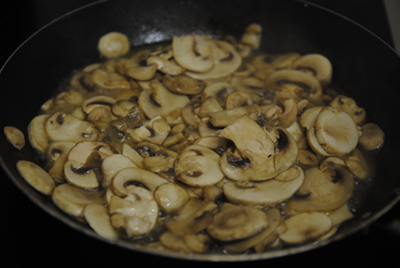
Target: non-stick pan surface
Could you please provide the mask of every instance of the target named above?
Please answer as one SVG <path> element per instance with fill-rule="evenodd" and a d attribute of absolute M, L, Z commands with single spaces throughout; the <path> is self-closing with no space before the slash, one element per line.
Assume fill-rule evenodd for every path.
<path fill-rule="evenodd" d="M 218 38 L 230 33 L 239 37 L 245 26 L 252 22 L 261 23 L 264 27 L 262 45 L 264 50 L 275 52 L 297 51 L 301 53 L 315 52 L 324 54 L 331 59 L 335 69 L 334 80 L 358 100 L 361 106 L 365 107 L 371 116 L 371 120 L 381 125 L 387 136 L 386 145 L 379 155 L 378 162 L 378 175 L 364 205 L 359 208 L 356 219 L 349 224 L 349 228 L 333 240 L 341 240 L 350 234 L 363 229 L 395 204 L 397 198 L 396 191 L 400 186 L 397 174 L 399 144 L 397 142 L 395 122 L 399 83 L 395 77 L 400 69 L 399 57 L 388 46 L 359 27 L 333 14 L 303 3 L 288 1 L 256 1 L 252 2 L 232 1 L 184 1 L 180 2 L 154 1 L 139 4 L 131 1 L 113 1 L 98 4 L 66 16 L 60 20 L 50 25 L 27 41 L 13 56 L 2 71 L 0 78 L 1 89 L 9 91 L 7 98 L 3 98 L 1 103 L 2 125 L 14 125 L 25 131 L 30 120 L 38 111 L 42 103 L 49 98 L 62 80 L 74 69 L 99 60 L 96 46 L 99 36 L 109 31 L 117 30 L 127 33 L 134 45 L 170 40 L 174 34 L 206 33 Z M 22 152 L 14 151 L 3 138 L 0 144 L 3 167 L 14 183 L 35 203 L 57 219 L 64 221 L 68 225 L 91 236 L 97 237 L 89 230 L 82 230 L 80 225 L 65 216 L 53 206 L 52 202 L 30 188 L 16 173 L 15 166 L 16 159 L 30 159 L 34 156 L 33 151 L 26 147 Z M 21 232 L 32 232 L 29 222 L 37 220 L 30 217 L 26 223 L 21 223 Z M 273 256 L 269 255 L 255 257 L 267 258 L 291 255 L 297 251 L 285 251 Z M 62 243 L 55 232 L 54 245 L 46 245 L 50 247 L 57 247 L 57 243 Z M 298 249 L 301 251 L 313 249 L 314 245 Z M 66 257 L 67 252 L 60 252 L 62 257 Z M 123 247 L 122 252 L 132 254 Z M 52 218 L 48 222 L 50 231 Z M 239 259 L 252 259 L 247 256 Z M 234 9 L 227 9 L 228 5 Z"/>

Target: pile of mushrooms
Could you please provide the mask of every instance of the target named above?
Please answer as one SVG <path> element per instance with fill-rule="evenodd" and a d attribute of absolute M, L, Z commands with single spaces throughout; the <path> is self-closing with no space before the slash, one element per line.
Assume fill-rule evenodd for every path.
<path fill-rule="evenodd" d="M 378 151 L 384 143 L 384 133 L 377 125 L 367 120 L 365 110 L 357 105 L 354 99 L 337 93 L 331 89 L 332 66 L 328 58 L 320 54 L 301 55 L 297 53 L 271 54 L 259 51 L 262 29 L 259 24 L 250 24 L 239 40 L 231 35 L 220 41 L 207 36 L 175 36 L 170 44 L 162 44 L 139 50 L 131 50 L 128 37 L 118 32 L 108 33 L 99 39 L 98 48 L 104 61 L 87 66 L 74 74 L 62 92 L 42 105 L 42 113 L 34 117 L 28 127 L 29 142 L 46 160 L 46 166 L 22 160 L 16 164 L 22 177 L 38 191 L 51 197 L 55 204 L 66 214 L 86 223 L 101 236 L 110 240 L 153 241 L 142 246 L 159 250 L 198 253 L 223 252 L 228 253 L 259 252 L 326 239 L 334 234 L 342 223 L 354 216 L 348 204 L 357 182 L 374 176 L 365 154 Z M 25 144 L 20 132 L 11 126 L 4 130 L 9 140 L 20 151 Z"/>

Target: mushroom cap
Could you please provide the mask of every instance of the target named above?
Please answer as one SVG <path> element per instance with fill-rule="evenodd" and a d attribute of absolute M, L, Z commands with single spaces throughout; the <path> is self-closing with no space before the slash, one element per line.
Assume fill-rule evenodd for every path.
<path fill-rule="evenodd" d="M 128 52 L 130 48 L 130 43 L 128 38 L 125 34 L 118 32 L 109 32 L 101 37 L 98 42 L 98 49 L 101 54 L 107 58 L 113 58 L 122 56 Z"/>
<path fill-rule="evenodd" d="M 323 55 L 316 53 L 309 54 L 303 55 L 294 61 L 291 66 L 292 69 L 302 71 L 309 74 L 313 76 L 324 86 L 328 85 L 331 81 L 333 70 L 332 65 L 329 59 Z"/>

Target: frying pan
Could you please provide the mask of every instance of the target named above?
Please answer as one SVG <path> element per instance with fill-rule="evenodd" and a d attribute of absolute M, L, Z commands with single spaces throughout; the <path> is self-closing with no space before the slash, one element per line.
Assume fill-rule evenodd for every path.
<path fill-rule="evenodd" d="M 362 205 L 357 208 L 356 217 L 343 228 L 335 237 L 317 245 L 308 245 L 265 254 L 228 257 L 222 256 L 190 257 L 188 259 L 203 260 L 233 261 L 262 260 L 292 255 L 298 253 L 313 250 L 323 246 L 331 246 L 334 242 L 345 243 L 349 236 L 369 226 L 398 202 L 400 184 L 397 173 L 399 144 L 397 140 L 396 115 L 399 82 L 395 76 L 400 69 L 400 61 L 398 55 L 388 46 L 365 30 L 354 24 L 338 16 L 311 4 L 298 1 L 178 1 L 151 1 L 138 3 L 131 1 L 99 1 L 101 2 L 70 14 L 51 24 L 25 42 L 10 59 L 2 70 L 0 76 L 0 88 L 8 90 L 7 97 L 1 100 L 2 128 L 6 125 L 13 125 L 25 131 L 30 120 L 39 110 L 41 104 L 53 95 L 54 91 L 72 70 L 80 68 L 90 63 L 100 61 L 96 46 L 99 37 L 108 31 L 121 31 L 129 36 L 133 45 L 138 45 L 169 40 L 175 35 L 198 33 L 208 34 L 218 39 L 229 33 L 239 37 L 247 25 L 253 22 L 261 23 L 264 28 L 263 38 L 261 42 L 263 50 L 278 53 L 296 51 L 302 54 L 314 52 L 324 54 L 331 60 L 334 67 L 334 81 L 355 97 L 359 105 L 366 108 L 371 121 L 378 123 L 386 133 L 386 144 L 380 152 L 377 161 L 377 176 Z M 88 229 L 67 217 L 55 207 L 51 201 L 28 186 L 20 177 L 15 169 L 15 164 L 18 159 L 35 160 L 35 154 L 29 146 L 20 152 L 14 150 L 3 137 L 0 141 L 0 154 L 2 167 L 14 184 L 34 203 L 56 219 L 94 239 L 109 243 Z M 123 243 L 117 245 L 125 253 L 130 252 L 131 246 Z M 184 259 L 188 257 L 179 255 L 167 255 L 175 259 Z M 145 255 L 140 249 L 134 248 L 134 253 L 139 252 L 140 256 Z"/>

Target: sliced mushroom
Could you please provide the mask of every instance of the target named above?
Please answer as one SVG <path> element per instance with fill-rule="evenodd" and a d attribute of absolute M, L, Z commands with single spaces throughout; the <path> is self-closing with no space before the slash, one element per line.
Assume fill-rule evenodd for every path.
<path fill-rule="evenodd" d="M 47 150 L 47 154 L 48 164 L 49 168 L 48 169 L 49 174 L 58 182 L 64 182 L 64 176 L 63 172 L 64 166 L 66 162 L 70 151 L 76 144 L 75 142 L 54 142 L 49 145 L 49 146 Z"/>
<path fill-rule="evenodd" d="M 275 91 L 276 98 L 286 98 L 307 99 L 312 103 L 316 105 L 322 102 L 322 90 L 321 83 L 314 77 L 310 75 L 300 71 L 292 70 L 277 70 L 269 75 L 266 81 L 266 87 Z"/>
<path fill-rule="evenodd" d="M 348 204 L 346 204 L 330 212 L 328 216 L 332 221 L 333 226 L 337 226 L 350 219 L 354 217 L 354 216 L 349 207 Z"/>
<path fill-rule="evenodd" d="M 109 205 L 109 210 L 111 215 L 111 221 L 113 226 L 118 229 L 122 227 L 125 231 L 128 237 L 140 236 L 149 233 L 155 226 L 157 222 L 159 210 L 158 205 L 153 196 L 152 192 L 141 187 L 133 186 L 129 186 L 127 190 L 126 195 L 124 198 L 117 196 L 112 196 Z"/>
<path fill-rule="evenodd" d="M 250 76 L 242 77 L 238 76 L 234 76 L 231 81 L 231 85 L 238 91 L 250 92 L 256 94 L 264 94 L 266 93 L 266 89 L 264 80 L 262 80 L 256 77 Z"/>
<path fill-rule="evenodd" d="M 3 130 L 4 133 L 8 142 L 15 148 L 18 150 L 22 150 L 22 149 L 25 145 L 25 137 L 22 131 L 17 128 L 13 126 L 5 126 Z"/>
<path fill-rule="evenodd" d="M 344 165 L 333 164 L 322 171 L 315 167 L 310 168 L 304 171 L 305 176 L 303 184 L 295 195 L 293 199 L 286 202 L 286 208 L 299 212 L 308 212 L 312 211 L 327 212 L 338 208 L 346 203 L 352 195 L 354 187 L 354 181 L 353 177 Z"/>
<path fill-rule="evenodd" d="M 174 124 L 179 123 L 180 117 L 180 110 L 189 103 L 190 99 L 186 96 L 173 93 L 166 88 L 163 84 L 157 81 L 151 81 L 151 90 L 144 90 L 140 95 L 138 101 L 139 104 L 148 118 L 153 118 L 157 116 L 160 116 L 166 119 L 170 124 Z M 177 113 L 176 117 L 173 113 Z M 174 103 L 174 106 L 169 104 Z"/>
<path fill-rule="evenodd" d="M 116 89 L 127 90 L 131 88 L 131 84 L 130 83 L 126 77 L 118 73 L 114 72 L 109 72 L 99 69 L 96 70 L 92 72 L 92 81 L 95 86 L 100 88 L 103 89 L 109 89 L 114 90 Z"/>
<path fill-rule="evenodd" d="M 154 156 L 145 157 L 143 160 L 143 164 L 145 169 L 150 171 L 169 181 L 175 181 L 174 167 L 177 156 L 178 158 L 178 153 L 172 150 L 165 149 L 161 149 L 155 152 Z"/>
<path fill-rule="evenodd" d="M 235 206 L 224 210 L 216 214 L 212 223 L 207 227 L 207 231 L 210 235 L 212 237 L 220 241 L 230 241 L 247 238 L 261 232 L 263 230 L 268 227 L 268 217 L 266 213 L 257 208 L 250 206 Z"/>
<path fill-rule="evenodd" d="M 292 136 L 285 130 L 281 128 L 276 128 L 269 131 L 262 128 L 253 120 L 249 116 L 245 115 L 238 119 L 232 124 L 223 129 L 220 134 L 224 138 L 231 140 L 235 144 L 238 154 L 227 152 L 221 157 L 221 169 L 228 178 L 237 181 L 261 181 L 270 179 L 274 177 L 278 174 L 288 169 L 297 160 L 298 149 L 297 145 Z"/>
<path fill-rule="evenodd" d="M 113 154 L 106 157 L 102 160 L 101 165 L 102 177 L 101 184 L 105 189 L 108 188 L 111 183 L 112 178 L 116 175 L 115 174 L 122 170 L 126 168 L 135 168 L 137 167 L 131 159 L 121 154 Z"/>
<path fill-rule="evenodd" d="M 216 136 L 205 136 L 198 139 L 194 142 L 194 144 L 206 147 L 212 150 L 221 156 L 226 151 L 228 147 L 232 146 L 232 144 L 229 140 Z"/>
<path fill-rule="evenodd" d="M 274 70 L 286 69 L 296 60 L 301 56 L 299 53 L 293 52 L 287 52 L 289 53 L 281 54 L 273 54 L 265 53 L 257 56 L 253 59 L 252 63 L 256 68 L 261 69 L 276 69 Z"/>
<path fill-rule="evenodd" d="M 143 157 L 134 149 L 129 145 L 126 143 L 124 143 L 122 149 L 122 155 L 123 155 L 129 158 L 137 167 L 142 168 L 143 168 Z"/>
<path fill-rule="evenodd" d="M 217 209 L 217 205 L 212 201 L 204 201 L 200 199 L 196 198 L 191 198 L 178 213 L 178 215 L 174 217 L 167 217 L 165 220 L 165 227 L 171 232 L 175 234 L 180 235 L 195 234 L 207 228 L 213 221 L 214 213 Z"/>
<path fill-rule="evenodd" d="M 91 141 L 96 140 L 99 134 L 98 130 L 90 123 L 86 121 L 81 120 L 71 115 L 64 113 L 60 112 L 56 112 L 48 117 L 45 124 L 45 128 L 47 135 L 51 141 L 72 141 L 77 142 L 85 140 L 89 140 Z"/>
<path fill-rule="evenodd" d="M 162 209 L 170 213 L 175 212 L 182 208 L 189 199 L 188 193 L 181 187 L 178 184 L 171 182 L 162 184 L 155 189 L 154 194 L 155 199 Z"/>
<path fill-rule="evenodd" d="M 235 92 L 231 94 L 227 97 L 225 106 L 227 110 L 232 109 L 238 107 L 250 105 L 254 104 L 258 104 L 260 101 L 260 97 L 257 95 L 251 92 L 244 92 L 238 91 L 240 92 Z"/>
<path fill-rule="evenodd" d="M 357 149 L 355 149 L 344 161 L 345 166 L 347 167 L 351 174 L 352 174 L 357 178 L 363 180 L 373 175 L 373 168 L 369 166 L 363 154 Z"/>
<path fill-rule="evenodd" d="M 88 114 L 94 109 L 98 107 L 106 107 L 110 109 L 117 101 L 113 98 L 105 95 L 98 95 L 93 97 L 92 97 L 85 100 L 82 104 L 82 106 L 81 106 L 83 111 Z"/>
<path fill-rule="evenodd" d="M 81 218 L 83 217 L 83 211 L 86 205 L 93 204 L 104 204 L 103 192 L 99 191 L 90 191 L 79 188 L 74 186 L 67 183 L 63 183 L 56 187 L 53 192 L 52 197 L 53 202 L 63 211 L 69 215 L 74 217 Z"/>
<path fill-rule="evenodd" d="M 343 95 L 338 95 L 330 102 L 330 106 L 343 111 L 349 114 L 353 119 L 357 125 L 359 125 L 363 124 L 366 118 L 366 112 L 364 108 L 360 108 L 352 98 L 347 97 Z"/>
<path fill-rule="evenodd" d="M 124 58 L 119 61 L 117 68 L 120 73 L 139 81 L 146 81 L 154 78 L 158 69 L 158 64 L 153 64 L 147 65 L 147 61 L 148 55 L 146 52 L 140 52 L 135 54 L 130 58 Z"/>
<path fill-rule="evenodd" d="M 238 253 L 243 252 L 257 245 L 259 249 L 261 246 L 260 244 L 264 244 L 262 246 L 265 247 L 266 242 L 265 240 L 272 236 L 276 238 L 278 227 L 282 224 L 283 220 L 281 215 L 279 209 L 275 208 L 270 208 L 264 212 L 267 214 L 268 220 L 268 227 L 259 233 L 250 237 L 246 239 L 224 243 L 223 248 L 231 253 Z"/>
<path fill-rule="evenodd" d="M 172 43 L 173 53 L 175 59 L 180 65 L 189 70 L 197 72 L 206 72 L 210 70 L 214 67 L 214 61 L 210 45 L 208 44 L 200 44 L 199 37 L 187 36 L 178 37 L 174 36 Z"/>
<path fill-rule="evenodd" d="M 298 166 L 294 166 L 282 173 L 281 173 L 273 179 L 262 182 L 229 182 L 225 183 L 223 188 L 225 196 L 229 201 L 236 204 L 260 206 L 273 206 L 288 199 L 302 186 L 304 179 L 304 174 L 302 169 Z M 285 179 L 281 178 L 285 177 Z"/>
<path fill-rule="evenodd" d="M 95 189 L 99 187 L 98 180 L 95 171 L 92 167 L 87 167 L 79 162 L 72 160 L 70 160 L 65 163 L 64 168 L 64 176 L 67 182 L 77 187 L 85 189 Z"/>
<path fill-rule="evenodd" d="M 297 59 L 293 62 L 291 68 L 295 70 L 302 71 L 311 75 L 315 77 L 324 86 L 328 85 L 331 81 L 332 73 L 332 65 L 329 59 L 323 55 L 315 53 L 303 55 Z"/>
<path fill-rule="evenodd" d="M 144 123 L 139 127 L 134 129 L 130 129 L 126 130 L 129 135 L 135 142 L 148 141 L 157 144 L 162 144 L 168 136 L 171 130 L 171 128 L 166 119 L 165 119 L 160 116 L 155 116 L 151 120 Z"/>
<path fill-rule="evenodd" d="M 376 124 L 371 122 L 366 124 L 362 126 L 362 134 L 359 139 L 359 142 L 360 146 L 366 150 L 378 150 L 383 146 L 385 139 L 385 135 L 381 128 Z"/>
<path fill-rule="evenodd" d="M 185 74 L 191 77 L 201 80 L 208 79 L 212 79 L 224 77 L 229 75 L 237 70 L 240 66 L 242 62 L 242 58 L 233 46 L 227 42 L 220 40 L 207 40 L 206 43 L 211 43 L 212 56 L 213 64 L 212 68 L 208 71 L 202 72 L 190 71 L 186 71 Z M 175 48 L 174 51 L 175 54 Z"/>
<path fill-rule="evenodd" d="M 211 243 L 211 238 L 206 234 L 199 233 L 197 234 L 191 234 L 185 235 L 184 234 L 183 239 L 188 248 L 193 252 L 198 253 L 203 253 L 207 252 L 209 248 L 209 244 Z"/>
<path fill-rule="evenodd" d="M 109 32 L 101 37 L 99 40 L 98 44 L 98 48 L 101 54 L 107 58 L 113 58 L 122 56 L 128 52 L 130 48 L 130 43 L 128 38 L 125 34 L 118 32 Z"/>
<path fill-rule="evenodd" d="M 259 24 L 253 23 L 246 27 L 245 31 L 240 40 L 240 43 L 245 44 L 253 48 L 258 49 L 260 45 L 262 30 L 262 26 Z"/>
<path fill-rule="evenodd" d="M 312 241 L 324 235 L 329 232 L 332 227 L 332 221 L 326 214 L 317 212 L 309 212 L 305 213 L 302 213 L 291 217 L 285 220 L 285 223 L 288 229 L 279 236 L 285 243 L 292 244 L 300 244 Z"/>
<path fill-rule="evenodd" d="M 103 205 L 99 204 L 90 204 L 86 205 L 83 211 L 83 216 L 85 220 L 94 231 L 102 237 L 111 240 L 116 240 L 120 237 L 118 233 L 111 224 L 110 215 L 107 208 Z"/>
<path fill-rule="evenodd" d="M 149 171 L 137 168 L 130 167 L 132 168 L 126 168 L 116 173 L 114 177 L 110 186 L 115 194 L 118 196 L 123 197 L 127 195 L 129 191 L 129 187 L 134 186 L 139 186 L 143 188 L 152 192 L 160 185 L 168 182 L 168 181 L 153 173 Z"/>
<path fill-rule="evenodd" d="M 163 76 L 163 83 L 168 89 L 174 93 L 180 94 L 193 95 L 201 94 L 206 86 L 204 82 L 195 79 L 186 75 L 182 74 L 183 75 L 177 75 L 175 76 L 171 75 L 167 75 Z"/>
<path fill-rule="evenodd" d="M 182 66 L 178 65 L 173 58 L 169 59 L 156 55 L 151 55 L 147 60 L 147 65 L 156 65 L 158 70 L 166 74 L 173 75 L 178 75 L 182 74 L 185 70 Z"/>
<path fill-rule="evenodd" d="M 214 127 L 225 127 L 233 123 L 239 118 L 245 115 L 256 114 L 260 113 L 261 112 L 260 107 L 256 104 L 252 104 L 250 105 L 238 107 L 228 110 L 224 110 L 210 113 L 209 116 L 209 121 L 212 125 Z"/>
<path fill-rule="evenodd" d="M 43 168 L 36 164 L 32 162 L 24 160 L 19 160 L 16 165 L 18 171 L 22 178 L 35 189 L 41 193 L 47 195 L 51 195 L 55 187 L 55 183 L 53 179 Z"/>
<path fill-rule="evenodd" d="M 232 86 L 231 84 L 224 82 L 219 82 L 211 85 L 208 85 L 204 90 L 202 94 L 201 99 L 203 102 L 210 97 L 214 97 L 218 101 L 221 106 L 221 107 L 225 108 L 226 99 L 231 93 L 235 92 L 235 90 Z"/>
<path fill-rule="evenodd" d="M 28 126 L 28 139 L 32 147 L 36 150 L 42 153 L 44 153 L 47 149 L 49 145 L 49 140 L 45 125 L 47 120 L 50 115 L 46 114 L 41 114 L 43 115 L 38 115 L 33 118 L 30 122 Z"/>
<path fill-rule="evenodd" d="M 179 155 L 176 161 L 175 168 L 175 175 L 178 180 L 183 182 L 189 185 L 199 187 L 204 187 L 208 186 L 213 185 L 219 182 L 223 179 L 224 175 L 221 171 L 219 166 L 220 156 L 212 150 L 202 146 L 198 145 L 190 145 L 183 150 Z"/>
<path fill-rule="evenodd" d="M 185 242 L 182 236 L 179 236 L 174 234 L 170 232 L 164 232 L 164 233 L 160 235 L 160 241 L 163 246 L 176 252 L 188 253 L 192 252 Z"/>
<path fill-rule="evenodd" d="M 72 147 L 68 154 L 68 160 L 72 160 L 82 164 L 87 164 L 90 158 L 94 153 L 98 154 L 99 158 L 99 162 L 100 161 L 106 157 L 115 153 L 115 151 L 109 144 L 105 142 L 95 141 L 83 141 L 76 143 L 76 144 L 73 148 Z"/>

